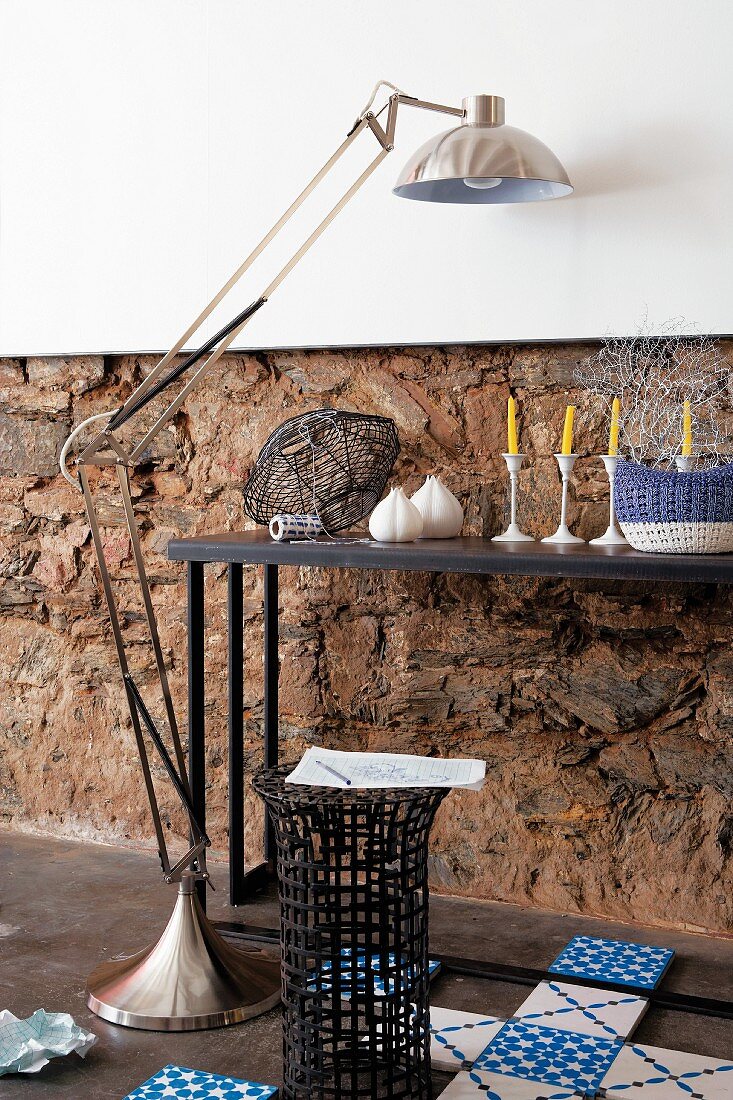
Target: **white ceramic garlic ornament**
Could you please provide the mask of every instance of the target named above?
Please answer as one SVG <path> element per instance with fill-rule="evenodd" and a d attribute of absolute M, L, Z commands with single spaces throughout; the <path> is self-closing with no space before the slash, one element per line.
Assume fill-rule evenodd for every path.
<path fill-rule="evenodd" d="M 452 538 L 460 533 L 464 518 L 462 506 L 458 500 L 436 476 L 429 476 L 421 488 L 412 496 L 411 501 L 421 513 L 423 520 L 422 538 Z"/>
<path fill-rule="evenodd" d="M 393 488 L 388 495 L 374 508 L 369 520 L 369 531 L 373 538 L 380 542 L 411 542 L 422 534 L 423 522 L 420 512 L 405 495 L 401 488 Z"/>

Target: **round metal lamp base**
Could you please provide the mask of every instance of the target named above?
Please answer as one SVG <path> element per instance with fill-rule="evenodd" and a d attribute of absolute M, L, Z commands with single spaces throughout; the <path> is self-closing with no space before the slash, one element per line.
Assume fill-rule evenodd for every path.
<path fill-rule="evenodd" d="M 281 1002 L 280 964 L 257 949 L 239 950 L 232 947 L 219 936 L 203 912 L 194 889 L 194 876 L 185 876 L 180 886 L 175 908 L 163 934 L 156 944 L 127 959 L 100 964 L 89 977 L 87 1003 L 92 1012 L 104 1019 L 123 1026 L 155 1031 L 183 1031 L 213 1028 L 238 1023 L 267 1011 Z"/>

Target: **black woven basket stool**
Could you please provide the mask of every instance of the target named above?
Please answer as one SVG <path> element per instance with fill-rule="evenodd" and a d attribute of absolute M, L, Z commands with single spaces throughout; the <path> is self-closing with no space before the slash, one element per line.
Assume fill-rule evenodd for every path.
<path fill-rule="evenodd" d="M 290 766 L 259 772 L 253 786 L 265 801 L 273 820 L 277 842 L 284 1016 L 282 1096 L 287 1099 L 340 1100 L 347 1098 L 430 1098 L 428 914 L 427 856 L 429 831 L 437 808 L 448 791 L 437 788 L 357 790 L 285 784 Z"/>

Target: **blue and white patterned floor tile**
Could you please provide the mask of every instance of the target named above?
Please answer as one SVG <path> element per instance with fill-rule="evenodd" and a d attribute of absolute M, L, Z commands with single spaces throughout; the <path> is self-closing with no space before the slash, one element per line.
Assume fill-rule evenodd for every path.
<path fill-rule="evenodd" d="M 493 1017 L 430 1006 L 431 1062 L 434 1069 L 452 1072 L 471 1068 L 475 1060 L 502 1028 L 505 1021 Z"/>
<path fill-rule="evenodd" d="M 579 1094 L 535 1081 L 473 1069 L 474 1070 L 460 1072 L 440 1095 L 441 1099 L 450 1100 L 579 1100 Z"/>
<path fill-rule="evenodd" d="M 665 948 L 587 936 L 575 936 L 551 964 L 549 971 L 553 973 L 645 989 L 655 989 L 671 962 L 675 952 Z"/>
<path fill-rule="evenodd" d="M 627 1043 L 601 1082 L 601 1094 L 614 1100 L 705 1100 L 733 1100 L 733 1058 L 727 1061 L 676 1051 Z"/>
<path fill-rule="evenodd" d="M 374 981 L 375 995 L 384 996 L 395 992 L 395 977 L 389 974 L 386 980 L 379 976 L 381 968 L 381 959 L 379 954 L 372 954 L 370 960 Z M 341 997 L 348 1000 L 351 996 L 352 960 L 352 948 L 343 948 L 340 953 L 341 957 Z M 365 952 L 357 952 L 357 970 L 356 975 L 357 993 L 365 993 L 367 984 L 366 957 Z M 333 966 L 330 961 L 324 963 L 321 970 L 321 981 L 320 988 L 325 992 L 331 992 L 333 985 L 330 976 L 333 972 Z M 431 981 L 440 970 L 440 963 L 435 960 L 429 960 L 428 966 L 429 978 Z M 316 977 L 317 972 L 313 970 L 308 988 L 315 992 L 319 987 Z M 402 984 L 404 989 L 409 989 L 411 982 L 409 973 L 402 971 Z M 388 957 L 388 966 L 394 966 L 397 957 L 391 953 Z"/>
<path fill-rule="evenodd" d="M 548 1028 L 517 1019 L 510 1019 L 474 1062 L 474 1069 L 538 1081 L 555 1087 L 593 1096 L 614 1060 L 620 1052 L 623 1044 L 616 1040 Z"/>
<path fill-rule="evenodd" d="M 266 1085 L 172 1065 L 168 1065 L 125 1097 L 125 1100 L 243 1100 L 243 1098 L 256 1098 L 256 1100 L 266 1100 L 277 1095 L 278 1090 L 276 1086 Z"/>
<path fill-rule="evenodd" d="M 606 990 L 552 981 L 542 981 L 513 1015 L 528 1022 L 556 1029 L 621 1040 L 627 1039 L 643 1017 L 649 1003 L 646 998 L 630 993 L 616 993 Z"/>

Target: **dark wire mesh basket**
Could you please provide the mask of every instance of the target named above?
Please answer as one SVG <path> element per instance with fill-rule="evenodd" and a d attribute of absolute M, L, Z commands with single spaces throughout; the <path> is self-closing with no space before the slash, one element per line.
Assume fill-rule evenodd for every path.
<path fill-rule="evenodd" d="M 435 788 L 360 790 L 295 785 L 284 782 L 292 767 L 287 765 L 257 773 L 252 785 L 265 801 L 273 821 L 277 843 L 283 994 L 283 1100 L 428 1100 L 432 1096 L 430 1067 L 428 921 L 428 839 L 433 818 L 448 790 Z"/>
<path fill-rule="evenodd" d="M 244 491 L 244 505 L 246 513 L 259 524 L 268 525 L 273 516 L 280 514 L 317 515 L 325 531 L 330 534 L 345 530 L 369 514 L 381 498 L 400 448 L 396 427 L 392 420 L 381 416 L 326 409 L 320 409 L 287 420 L 271 434 L 257 458 Z"/>

